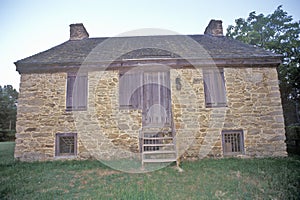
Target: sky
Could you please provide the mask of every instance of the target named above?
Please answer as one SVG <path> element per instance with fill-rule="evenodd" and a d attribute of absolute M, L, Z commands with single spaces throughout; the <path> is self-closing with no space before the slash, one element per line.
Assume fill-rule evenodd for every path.
<path fill-rule="evenodd" d="M 235 19 L 242 18 L 247 18 L 250 12 L 254 11 L 258 14 L 262 13 L 265 15 L 272 14 L 279 5 L 283 5 L 283 10 L 293 17 L 294 21 L 300 21 L 300 0 L 213 0 L 209 1 L 199 0 L 184 0 L 180 1 L 172 0 L 125 0 L 121 1 L 113 0 L 0 0 L 0 85 L 13 85 L 14 88 L 19 89 L 20 77 L 13 62 L 25 58 L 65 42 L 69 39 L 69 25 L 73 23 L 83 23 L 88 32 L 91 37 L 101 37 L 116 36 L 125 32 L 147 28 L 155 28 L 173 31 L 179 34 L 202 34 L 211 19 L 219 19 L 223 21 L 224 35 L 228 25 L 235 25 Z"/>

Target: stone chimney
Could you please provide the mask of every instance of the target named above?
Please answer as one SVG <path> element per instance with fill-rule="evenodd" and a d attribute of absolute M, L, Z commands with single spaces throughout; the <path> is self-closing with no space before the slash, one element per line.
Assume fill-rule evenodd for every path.
<path fill-rule="evenodd" d="M 207 34 L 215 36 L 223 36 L 223 32 L 222 21 L 220 20 L 211 20 L 205 30 L 204 34 Z"/>
<path fill-rule="evenodd" d="M 78 23 L 76 24 L 71 24 L 70 27 L 70 40 L 81 40 L 89 37 L 89 35 L 84 26 L 82 23 Z"/>

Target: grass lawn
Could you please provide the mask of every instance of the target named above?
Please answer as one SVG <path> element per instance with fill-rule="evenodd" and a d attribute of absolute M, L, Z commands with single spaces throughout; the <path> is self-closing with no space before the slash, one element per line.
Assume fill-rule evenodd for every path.
<path fill-rule="evenodd" d="M 183 162 L 181 166 L 184 172 L 180 173 L 176 170 L 174 166 L 170 166 L 157 171 L 141 174 L 133 174 L 116 171 L 105 166 L 98 161 L 64 161 L 42 162 L 24 163 L 14 161 L 13 156 L 14 142 L 5 142 L 0 144 L 0 199 L 152 199 L 269 199 L 300 199 L 300 157 L 256 159 L 206 159 L 194 162 Z"/>

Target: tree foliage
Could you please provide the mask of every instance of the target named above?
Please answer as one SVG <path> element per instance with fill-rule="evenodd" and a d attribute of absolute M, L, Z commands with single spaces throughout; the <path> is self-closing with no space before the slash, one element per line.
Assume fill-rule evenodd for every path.
<path fill-rule="evenodd" d="M 17 110 L 17 106 L 18 92 L 10 85 L 5 85 L 4 87 L 0 86 L 0 130 L 15 130 L 16 118 Z"/>
<path fill-rule="evenodd" d="M 254 45 L 260 47 L 278 54 L 283 54 L 282 64 L 278 67 L 278 71 L 280 83 L 280 87 L 286 123 L 291 124 L 296 122 L 300 123 L 299 118 L 300 92 L 300 27 L 299 25 L 300 21 L 294 23 L 292 16 L 290 16 L 279 6 L 273 13 L 266 16 L 262 14 L 256 14 L 256 12 L 251 12 L 247 19 L 240 18 L 235 20 L 235 26 L 231 25 L 227 28 L 227 36 L 234 38 L 248 44 Z"/>

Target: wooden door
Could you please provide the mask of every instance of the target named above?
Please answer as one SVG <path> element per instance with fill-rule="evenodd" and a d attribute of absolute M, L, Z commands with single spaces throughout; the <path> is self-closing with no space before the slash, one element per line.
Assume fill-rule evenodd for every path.
<path fill-rule="evenodd" d="M 170 76 L 169 72 L 144 72 L 144 77 L 143 100 L 143 126 L 156 127 L 161 127 L 170 125 L 171 119 L 171 103 L 170 80 Z"/>

